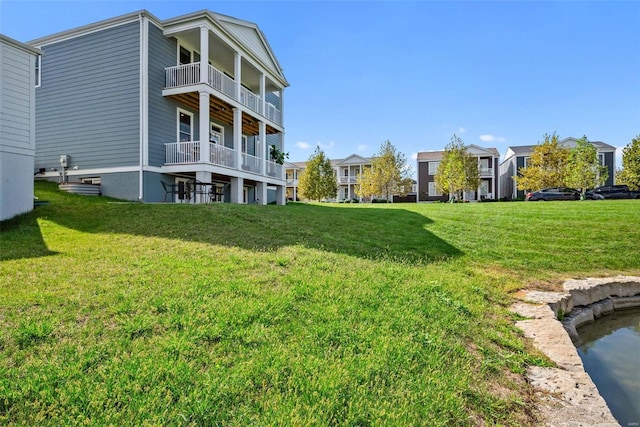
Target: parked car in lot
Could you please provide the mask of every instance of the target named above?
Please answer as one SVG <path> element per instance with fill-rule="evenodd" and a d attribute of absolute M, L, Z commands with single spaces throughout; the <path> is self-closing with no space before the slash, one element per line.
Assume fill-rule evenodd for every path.
<path fill-rule="evenodd" d="M 606 185 L 604 186 L 598 187 L 588 192 L 587 191 L 587 195 L 591 194 L 597 197 L 608 199 L 640 199 L 640 191 L 630 191 L 627 185 Z"/>
<path fill-rule="evenodd" d="M 538 191 L 526 193 L 525 201 L 541 201 L 564 200 L 580 200 L 580 192 L 574 189 L 562 187 L 556 187 L 554 188 L 548 188 L 542 189 Z"/>

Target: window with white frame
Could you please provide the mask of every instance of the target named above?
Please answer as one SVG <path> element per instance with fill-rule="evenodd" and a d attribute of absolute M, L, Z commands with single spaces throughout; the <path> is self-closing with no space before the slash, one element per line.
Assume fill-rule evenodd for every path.
<path fill-rule="evenodd" d="M 209 139 L 211 143 L 224 145 L 224 128 L 214 123 L 210 123 L 210 137 Z"/>
<path fill-rule="evenodd" d="M 178 109 L 178 141 L 180 142 L 193 141 L 193 114 L 188 112 L 184 110 Z"/>
<path fill-rule="evenodd" d="M 35 59 L 35 87 L 40 87 L 41 85 L 41 61 L 42 57 L 41 55 L 37 55 Z"/>
<path fill-rule="evenodd" d="M 527 156 L 528 157 L 524 157 L 524 166 L 525 168 L 529 166 L 529 164 L 531 161 L 531 157 Z"/>
<path fill-rule="evenodd" d="M 604 153 L 598 153 L 598 161 L 601 166 L 604 166 L 605 164 L 605 157 Z"/>
<path fill-rule="evenodd" d="M 428 174 L 431 175 L 436 175 L 437 173 L 438 168 L 440 164 L 440 162 L 438 161 L 434 161 L 432 162 L 428 162 Z"/>
<path fill-rule="evenodd" d="M 248 138 L 246 135 L 242 135 L 241 140 L 241 145 L 242 143 L 241 149 L 242 147 L 242 153 L 248 153 L 247 148 L 248 150 Z"/>
<path fill-rule="evenodd" d="M 428 185 L 428 192 L 430 197 L 442 196 L 442 193 L 437 190 L 436 183 L 434 182 L 429 182 Z"/>

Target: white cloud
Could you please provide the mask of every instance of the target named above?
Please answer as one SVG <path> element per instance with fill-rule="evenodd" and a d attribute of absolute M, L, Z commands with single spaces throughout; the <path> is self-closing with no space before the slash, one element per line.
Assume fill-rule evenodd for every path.
<path fill-rule="evenodd" d="M 324 150 L 334 147 L 335 143 L 336 142 L 332 141 L 326 144 L 319 142 L 317 144 L 320 148 Z"/>
<path fill-rule="evenodd" d="M 368 148 L 367 145 L 363 144 L 359 144 L 361 145 L 358 145 L 357 150 L 361 152 L 365 151 Z"/>
<path fill-rule="evenodd" d="M 465 128 L 461 127 L 458 128 L 458 133 L 461 134 L 465 133 L 466 129 L 465 131 Z"/>
<path fill-rule="evenodd" d="M 311 147 L 309 143 L 302 141 L 298 141 L 297 143 L 296 141 L 296 146 L 303 149 L 309 149 Z"/>
<path fill-rule="evenodd" d="M 482 134 L 484 135 L 480 135 L 479 139 L 484 142 L 506 142 L 506 138 L 502 137 L 498 137 L 488 134 Z"/>
<path fill-rule="evenodd" d="M 418 154 L 419 153 L 415 152 L 411 154 L 410 158 L 413 160 L 417 160 L 417 156 Z"/>

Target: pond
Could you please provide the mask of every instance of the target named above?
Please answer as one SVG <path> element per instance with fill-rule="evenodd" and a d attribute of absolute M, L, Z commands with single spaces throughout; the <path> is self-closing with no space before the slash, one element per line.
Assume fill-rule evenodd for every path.
<path fill-rule="evenodd" d="M 585 370 L 590 376 L 615 417 L 622 426 L 640 426 L 640 309 L 634 309 L 625 311 L 617 311 L 609 315 L 601 317 L 591 324 L 583 325 L 577 329 L 580 340 L 577 346 L 578 352 L 583 362 Z"/>

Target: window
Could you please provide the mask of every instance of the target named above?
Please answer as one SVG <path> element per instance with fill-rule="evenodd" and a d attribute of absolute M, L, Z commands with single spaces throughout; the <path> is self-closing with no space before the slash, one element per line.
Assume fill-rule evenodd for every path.
<path fill-rule="evenodd" d="M 528 157 L 524 157 L 524 166 L 525 168 L 528 167 L 531 160 L 531 157 L 527 156 Z"/>
<path fill-rule="evenodd" d="M 431 175 L 436 175 L 438 167 L 439 167 L 440 163 L 439 161 L 434 161 L 436 162 L 428 162 L 428 174 Z"/>
<path fill-rule="evenodd" d="M 178 109 L 178 142 L 192 141 L 193 139 L 192 129 L 193 115 L 190 113 L 183 110 Z"/>
<path fill-rule="evenodd" d="M 242 153 L 249 153 L 247 152 L 248 144 L 248 139 L 246 135 L 242 135 L 241 138 L 241 143 Z"/>
<path fill-rule="evenodd" d="M 209 139 L 211 143 L 224 145 L 224 129 L 223 127 L 213 123 L 210 123 L 210 137 Z"/>
<path fill-rule="evenodd" d="M 349 176 L 349 172 L 348 168 L 345 168 L 344 171 L 344 177 L 348 177 Z"/>
<path fill-rule="evenodd" d="M 191 51 L 180 45 L 179 50 L 179 65 L 187 64 L 191 63 Z"/>
<path fill-rule="evenodd" d="M 480 172 L 485 172 L 485 173 L 489 171 L 489 159 L 484 158 L 479 160 L 479 164 Z"/>
<path fill-rule="evenodd" d="M 41 61 L 42 57 L 41 55 L 37 55 L 35 59 L 35 87 L 40 87 L 41 85 Z"/>
<path fill-rule="evenodd" d="M 429 182 L 428 184 L 428 188 L 429 196 L 431 197 L 442 196 L 442 193 L 438 191 L 437 192 L 436 183 L 434 182 Z"/>
<path fill-rule="evenodd" d="M 605 166 L 605 157 L 604 153 L 598 153 L 598 159 L 599 163 L 601 166 Z"/>

